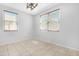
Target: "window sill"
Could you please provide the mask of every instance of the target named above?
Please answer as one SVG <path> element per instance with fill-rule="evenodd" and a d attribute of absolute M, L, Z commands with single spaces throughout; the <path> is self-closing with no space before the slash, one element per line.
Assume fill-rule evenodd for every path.
<path fill-rule="evenodd" d="M 16 30 L 4 30 L 4 32 L 19 32 Z"/>

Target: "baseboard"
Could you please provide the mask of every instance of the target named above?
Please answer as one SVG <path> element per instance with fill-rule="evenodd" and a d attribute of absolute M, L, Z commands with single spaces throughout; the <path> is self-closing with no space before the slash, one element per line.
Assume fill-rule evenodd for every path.
<path fill-rule="evenodd" d="M 32 39 L 32 37 L 27 36 L 25 37 L 21 37 L 15 40 L 10 41 L 0 42 L 0 45 L 3 45 L 15 43 L 26 40 Z"/>
<path fill-rule="evenodd" d="M 79 49 L 77 48 L 75 48 L 68 46 L 62 44 L 54 41 L 49 40 L 49 39 L 44 40 L 44 39 L 37 37 L 35 39 L 45 42 L 49 43 L 54 44 L 61 47 L 71 49 L 77 51 L 79 51 Z"/>

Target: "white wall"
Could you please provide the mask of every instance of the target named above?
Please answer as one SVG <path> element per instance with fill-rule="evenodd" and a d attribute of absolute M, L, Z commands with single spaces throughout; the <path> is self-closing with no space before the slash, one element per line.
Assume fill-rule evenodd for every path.
<path fill-rule="evenodd" d="M 40 22 L 39 24 L 40 20 L 39 15 L 35 16 L 35 18 L 34 22 L 35 24 L 34 23 L 35 26 L 35 30 L 36 34 L 35 32 L 35 38 L 39 39 L 40 40 L 52 43 L 55 43 L 62 46 L 75 49 L 79 49 L 79 4 L 75 3 L 77 4 L 74 3 L 70 4 L 72 3 L 68 4 L 59 4 L 51 8 L 50 10 L 46 11 L 46 12 L 57 9 L 58 8 L 60 8 L 61 19 L 60 20 L 60 32 L 52 32 L 40 31 Z"/>
<path fill-rule="evenodd" d="M 65 47 L 76 48 L 74 49 L 79 49 L 79 4 L 59 4 L 55 6 L 50 9 L 51 10 L 46 11 L 46 12 L 57 9 L 58 8 L 60 8 L 60 12 L 61 10 L 60 14 L 62 15 L 61 18 L 60 23 L 61 21 L 60 28 L 60 32 L 52 32 L 40 31 L 40 25 L 39 21 L 40 21 L 39 15 L 35 16 L 32 16 L 17 10 L 4 6 L 0 6 L 0 44 L 9 43 L 15 42 L 20 40 L 32 38 L 33 36 L 38 39 L 44 41 L 52 43 L 55 43 Z M 5 9 L 18 13 L 18 19 L 17 17 L 18 25 L 18 32 L 4 32 L 3 26 L 4 26 L 2 22 L 3 22 L 3 18 L 5 17 L 2 16 L 3 12 L 4 8 Z"/>
<path fill-rule="evenodd" d="M 0 6 L 0 44 L 5 44 L 3 43 L 7 44 L 5 43 L 10 43 L 22 40 L 27 39 L 31 39 L 32 33 L 33 32 L 32 27 L 33 27 L 32 24 L 32 19 L 33 17 L 32 16 L 17 10 L 4 6 Z M 4 16 L 1 15 L 5 15 L 4 14 L 3 10 L 8 10 L 12 11 L 16 13 L 18 13 L 17 19 L 18 25 L 18 31 L 14 32 L 4 32 L 3 26 L 4 28 L 3 19 L 4 21 Z"/>

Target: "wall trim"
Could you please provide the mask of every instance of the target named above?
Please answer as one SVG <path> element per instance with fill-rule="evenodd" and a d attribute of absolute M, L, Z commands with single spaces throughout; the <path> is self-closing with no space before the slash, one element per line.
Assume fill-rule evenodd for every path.
<path fill-rule="evenodd" d="M 45 38 L 46 40 L 41 39 L 43 38 L 35 37 L 35 39 L 45 42 L 57 45 L 58 46 L 65 48 L 74 50 L 79 51 L 79 49 L 78 48 L 74 48 L 69 46 L 64 45 L 60 43 L 54 42 L 56 41 L 51 42 L 51 40 Z"/>
<path fill-rule="evenodd" d="M 32 39 L 32 37 L 27 36 L 25 37 L 21 37 L 18 39 L 11 41 L 7 42 L 9 41 L 5 42 L 7 41 L 3 42 L 0 42 L 0 45 L 5 45 L 15 43 L 26 40 Z"/>

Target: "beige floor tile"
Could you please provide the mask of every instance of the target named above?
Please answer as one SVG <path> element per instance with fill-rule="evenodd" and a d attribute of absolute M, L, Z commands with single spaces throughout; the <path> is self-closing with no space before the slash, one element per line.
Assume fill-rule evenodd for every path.
<path fill-rule="evenodd" d="M 8 50 L 9 56 L 19 56 L 20 55 L 18 51 L 13 44 L 9 45 L 11 44 L 8 45 Z"/>
<path fill-rule="evenodd" d="M 77 51 L 70 49 L 58 46 L 57 45 L 44 42 L 37 40 L 25 40 L 20 42 L 19 42 L 6 45 L 1 45 L 0 48 L 0 56 L 9 56 L 7 55 L 12 56 L 79 56 L 79 51 Z"/>
<path fill-rule="evenodd" d="M 0 46 L 0 56 L 8 56 L 8 50 L 7 45 L 2 45 L 4 46 Z"/>

